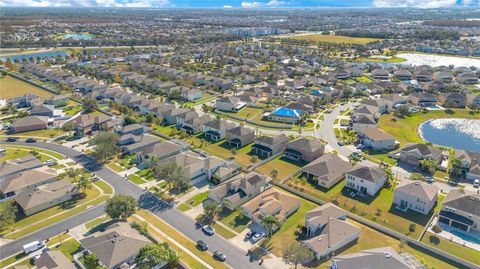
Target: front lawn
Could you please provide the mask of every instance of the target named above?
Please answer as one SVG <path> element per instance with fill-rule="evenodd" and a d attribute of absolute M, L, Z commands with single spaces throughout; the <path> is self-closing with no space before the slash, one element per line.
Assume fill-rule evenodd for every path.
<path fill-rule="evenodd" d="M 421 241 L 432 246 L 449 253 L 458 257 L 462 258 L 475 264 L 480 264 L 480 251 L 475 250 L 450 241 L 442 237 L 429 232 L 426 232 Z"/>
<path fill-rule="evenodd" d="M 129 176 L 129 179 L 134 183 L 138 185 L 145 183 L 147 182 L 141 178 L 138 175 L 134 174 L 133 174 Z"/>
<path fill-rule="evenodd" d="M 218 223 L 214 223 L 212 226 L 217 234 L 225 238 L 226 239 L 230 239 L 236 236 L 236 234 L 219 224 Z"/>
<path fill-rule="evenodd" d="M 52 248 L 52 250 L 59 251 L 61 251 L 69 260 L 73 262 L 73 255 L 82 250 L 82 248 L 80 244 L 77 240 L 72 238 Z"/>
<path fill-rule="evenodd" d="M 258 114 L 262 114 L 262 110 L 261 108 L 245 107 L 244 108 L 237 112 L 226 112 L 224 113 L 228 114 L 241 118 L 245 119 L 249 119 L 253 117 Z"/>
<path fill-rule="evenodd" d="M 38 130 L 23 132 L 16 133 L 11 136 L 18 136 L 35 137 L 48 138 L 52 138 L 60 136 L 65 134 L 68 133 L 62 130 L 63 129 L 55 128 L 50 128 L 48 129 Z"/>
<path fill-rule="evenodd" d="M 393 114 L 385 114 L 381 116 L 378 122 L 378 127 L 391 134 L 399 141 L 401 146 L 402 146 L 409 142 L 423 143 L 424 142 L 419 135 L 417 131 L 419 125 L 428 120 L 439 118 L 480 118 L 479 114 L 470 114 L 471 110 L 467 109 L 449 109 L 447 110 L 428 111 L 427 113 L 420 112 L 411 116 L 407 116 L 402 119 L 398 119 L 394 118 Z"/>
<path fill-rule="evenodd" d="M 276 178 L 274 178 L 276 181 L 280 181 L 286 177 L 294 173 L 300 169 L 303 165 L 303 163 L 298 163 L 291 161 L 288 159 L 280 156 L 262 165 L 255 169 L 256 172 L 259 172 L 269 176 L 273 178 L 272 174 L 273 173 L 271 173 L 273 169 L 277 169 L 278 170 L 278 174 Z"/>
<path fill-rule="evenodd" d="M 89 230 L 98 225 L 107 221 L 111 219 L 109 216 L 105 215 L 106 216 L 99 217 L 84 224 L 86 229 Z"/>
<path fill-rule="evenodd" d="M 220 213 L 220 216 L 219 221 L 223 223 L 225 225 L 239 233 L 240 233 L 245 230 L 248 226 L 250 222 L 250 219 L 245 216 L 242 212 L 241 210 L 229 211 L 231 210 L 225 209 Z"/>
<path fill-rule="evenodd" d="M 112 162 L 110 162 L 106 164 L 107 167 L 116 172 L 119 173 L 119 172 L 123 172 L 125 169 L 117 164 Z"/>

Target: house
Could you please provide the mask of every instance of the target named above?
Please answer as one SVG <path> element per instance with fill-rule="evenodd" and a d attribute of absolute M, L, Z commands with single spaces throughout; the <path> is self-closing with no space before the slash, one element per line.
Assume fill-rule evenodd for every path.
<path fill-rule="evenodd" d="M 450 92 L 448 93 L 441 93 L 438 98 L 438 101 L 441 106 L 448 108 L 465 108 L 467 101 L 466 96 L 463 95 L 457 92 Z"/>
<path fill-rule="evenodd" d="M 41 167 L 43 166 L 43 164 L 39 159 L 32 155 L 28 155 L 26 156 L 14 159 L 7 160 L 1 163 L 0 166 L 0 179 L 16 174 L 26 171 Z"/>
<path fill-rule="evenodd" d="M 410 102 L 421 107 L 431 107 L 435 106 L 437 102 L 437 98 L 432 94 L 425 92 L 415 92 L 410 95 Z"/>
<path fill-rule="evenodd" d="M 87 135 L 92 133 L 94 131 L 108 130 L 113 127 L 113 123 L 110 117 L 105 115 L 99 115 L 83 114 L 76 118 L 71 121 L 71 122 L 75 127 L 76 132 L 82 133 Z"/>
<path fill-rule="evenodd" d="M 7 103 L 17 108 L 21 108 L 30 107 L 33 105 L 37 104 L 41 104 L 40 97 L 37 95 L 29 93 L 28 93 L 21 96 L 14 97 L 7 100 Z"/>
<path fill-rule="evenodd" d="M 203 93 L 199 90 L 197 89 L 193 89 L 185 88 L 187 89 L 182 89 L 180 92 L 182 98 L 187 101 L 191 102 L 196 100 L 202 98 Z"/>
<path fill-rule="evenodd" d="M 401 81 L 410 80 L 412 80 L 413 76 L 413 74 L 407 70 L 398 70 L 394 72 L 393 75 L 395 78 Z"/>
<path fill-rule="evenodd" d="M 343 220 L 346 220 L 347 216 L 347 212 L 335 205 L 329 202 L 309 211 L 305 213 L 305 219 L 306 237 L 312 237 L 319 234 L 322 229 L 328 222 L 332 218 Z"/>
<path fill-rule="evenodd" d="M 208 196 L 210 199 L 220 204 L 225 204 L 228 209 L 234 210 L 246 202 L 268 189 L 272 186 L 272 179 L 269 177 L 255 172 L 251 172 L 247 174 L 240 174 L 217 186 L 210 190 Z M 229 201 L 226 204 L 225 201 Z"/>
<path fill-rule="evenodd" d="M 272 121 L 285 123 L 292 124 L 296 124 L 300 123 L 305 112 L 301 110 L 284 107 L 283 107 L 275 109 L 272 113 L 267 114 L 266 118 L 270 121 Z"/>
<path fill-rule="evenodd" d="M 46 116 L 28 116 L 26 117 L 17 119 L 13 121 L 12 126 L 12 131 L 15 133 L 31 131 L 38 130 L 47 129 L 48 125 L 48 117 Z"/>
<path fill-rule="evenodd" d="M 376 127 L 370 128 L 365 128 L 359 132 L 359 137 L 363 145 L 371 149 L 376 151 L 387 150 L 391 150 L 395 148 L 397 144 L 395 138 L 391 135 L 383 130 Z"/>
<path fill-rule="evenodd" d="M 204 134 L 205 138 L 206 138 L 212 141 L 219 141 L 227 137 L 227 130 L 231 128 L 233 126 L 226 121 L 227 120 L 218 119 L 216 120 L 210 121 L 204 124 L 203 129 Z"/>
<path fill-rule="evenodd" d="M 140 135 L 146 132 L 146 127 L 140 124 L 128 124 L 130 125 L 123 126 L 119 132 L 119 134 L 123 136 L 126 135 L 130 134 L 133 135 Z"/>
<path fill-rule="evenodd" d="M 178 129 L 182 129 L 183 130 L 188 134 L 192 135 L 203 131 L 203 126 L 208 122 L 212 120 L 208 114 L 205 114 L 201 116 L 196 112 L 194 111 L 189 111 L 189 112 L 182 114 L 177 117 L 177 120 L 176 124 Z"/>
<path fill-rule="evenodd" d="M 53 117 L 54 115 L 54 106 L 52 105 L 48 105 L 42 104 L 40 105 L 36 105 L 32 106 L 30 113 L 31 116 L 42 116 Z"/>
<path fill-rule="evenodd" d="M 442 71 L 438 71 L 433 74 L 435 81 L 439 81 L 443 83 L 451 83 L 453 80 L 453 75 L 449 72 Z"/>
<path fill-rule="evenodd" d="M 468 232 L 472 231 L 479 232 L 480 230 L 480 195 L 475 193 L 460 189 L 454 189 L 449 192 L 442 202 L 442 208 L 439 214 L 438 221 L 443 224 Z"/>
<path fill-rule="evenodd" d="M 62 252 L 57 250 L 57 251 L 48 250 L 46 251 L 41 253 L 39 258 L 35 260 L 35 264 L 36 268 L 41 269 L 75 269 L 77 268 Z"/>
<path fill-rule="evenodd" d="M 240 173 L 242 170 L 241 166 L 234 162 L 229 162 L 231 163 L 226 163 L 223 165 L 219 167 L 214 171 L 213 170 L 211 178 L 210 180 L 214 183 L 218 183 L 216 184 L 222 183 L 236 175 Z"/>
<path fill-rule="evenodd" d="M 129 134 L 130 135 L 126 135 L 123 137 L 119 138 L 119 143 L 123 143 L 123 144 L 120 148 L 121 151 L 126 153 L 129 154 L 135 154 L 141 151 L 150 146 L 161 142 L 161 140 L 153 135 L 147 134 L 136 136 Z M 128 142 L 123 142 L 123 141 L 127 141 Z"/>
<path fill-rule="evenodd" d="M 229 145 L 233 148 L 241 148 L 245 146 L 254 142 L 255 140 L 255 131 L 249 128 L 242 126 L 239 126 L 226 130 L 226 140 Z"/>
<path fill-rule="evenodd" d="M 362 114 L 356 114 L 358 115 L 353 115 L 351 118 L 351 125 L 353 130 L 357 132 L 363 132 L 361 131 L 367 128 L 372 128 L 376 127 L 376 122 L 373 116 L 372 115 Z"/>
<path fill-rule="evenodd" d="M 69 97 L 65 95 L 55 95 L 51 97 L 44 100 L 44 104 L 51 105 L 52 105 L 55 107 L 61 107 L 67 105 L 68 100 L 69 102 Z"/>
<path fill-rule="evenodd" d="M 337 183 L 344 178 L 345 174 L 351 167 L 350 163 L 341 159 L 341 158 L 336 155 L 329 153 L 327 153 L 306 165 L 301 170 L 302 175 L 307 178 L 311 180 L 316 181 L 319 186 L 329 189 Z"/>
<path fill-rule="evenodd" d="M 476 179 L 480 179 L 480 153 L 470 151 L 460 150 L 455 150 L 455 158 L 456 158 L 460 159 L 461 163 L 461 167 L 463 174 L 465 174 L 466 179 L 470 180 L 472 181 Z"/>
<path fill-rule="evenodd" d="M 393 202 L 397 207 L 399 209 L 405 211 L 409 209 L 425 215 L 426 215 L 433 209 L 437 202 L 439 189 L 436 186 L 419 181 L 411 182 L 397 186 L 394 191 L 394 198 Z"/>
<path fill-rule="evenodd" d="M 32 169 L 24 171 L 8 176 L 2 176 L 2 180 L 0 182 L 0 193 L 5 197 L 11 197 L 19 194 L 26 191 L 37 188 L 39 186 L 52 182 L 56 181 L 57 177 L 55 170 L 54 170 L 44 166 Z"/>
<path fill-rule="evenodd" d="M 435 161 L 439 163 L 442 157 L 442 151 L 433 147 L 424 144 L 414 143 L 407 143 L 400 151 L 400 160 L 409 163 L 413 165 L 419 165 L 421 160 L 425 160 L 426 159 Z"/>
<path fill-rule="evenodd" d="M 187 108 L 182 108 L 168 107 L 164 110 L 166 111 L 161 112 L 164 119 L 168 124 L 175 124 L 177 123 L 177 119 L 183 115 L 189 112 L 191 112 L 191 110 Z"/>
<path fill-rule="evenodd" d="M 96 232 L 91 235 L 80 240 L 80 244 L 88 251 L 91 253 L 95 253 L 100 264 L 105 266 L 110 269 L 117 268 L 123 264 L 133 265 L 135 262 L 135 258 L 138 254 L 141 248 L 152 243 L 151 241 L 141 234 L 135 229 L 131 227 L 129 223 L 123 222 L 117 222 L 105 228 L 104 231 L 100 231 Z"/>
<path fill-rule="evenodd" d="M 474 74 L 470 73 L 460 73 L 462 74 L 458 74 L 455 78 L 458 83 L 468 85 L 474 85 L 478 83 L 478 79 Z"/>
<path fill-rule="evenodd" d="M 44 210 L 72 199 L 79 193 L 76 185 L 72 183 L 66 179 L 55 181 L 50 183 L 44 184 L 39 186 L 19 193 L 15 198 L 16 203 L 20 206 L 24 214 L 28 216 Z"/>
<path fill-rule="evenodd" d="M 381 97 L 383 101 L 387 104 L 387 109 L 390 110 L 397 107 L 397 106 L 408 103 L 408 99 L 405 97 L 398 94 L 388 94 L 390 95 L 385 95 Z"/>
<path fill-rule="evenodd" d="M 164 141 L 157 143 L 152 144 L 145 147 L 140 151 L 136 152 L 136 159 L 139 164 L 145 161 L 148 162 L 154 159 L 158 162 L 171 157 L 189 149 L 189 144 L 182 141 L 174 140 Z"/>
<path fill-rule="evenodd" d="M 271 188 L 253 198 L 241 206 L 241 209 L 244 215 L 250 219 L 255 223 L 262 226 L 262 220 L 267 216 L 274 216 L 278 221 L 282 223 L 300 207 L 300 200 L 282 191 L 272 188 Z M 277 227 L 273 227 L 273 231 L 279 228 Z"/>
<path fill-rule="evenodd" d="M 227 96 L 216 99 L 215 108 L 221 111 L 237 112 L 247 105 L 246 104 L 246 103 L 241 101 L 240 98 L 233 96 Z"/>
<path fill-rule="evenodd" d="M 480 94 L 468 94 L 467 97 L 467 103 L 468 107 L 473 108 L 471 109 L 480 108 Z"/>
<path fill-rule="evenodd" d="M 294 161 L 301 162 L 306 162 L 308 163 L 320 157 L 324 153 L 325 149 L 325 145 L 315 139 L 308 139 L 304 137 L 297 139 L 288 143 L 285 151 L 284 152 L 284 157 Z"/>
<path fill-rule="evenodd" d="M 289 140 L 287 136 L 283 134 L 281 134 L 273 137 L 269 136 L 261 136 L 256 139 L 252 147 L 252 152 L 257 155 L 261 157 L 267 158 L 280 153 L 285 150 L 286 147 Z"/>
<path fill-rule="evenodd" d="M 379 190 L 383 187 L 386 181 L 386 173 L 379 167 L 370 167 L 359 164 L 356 164 L 351 170 L 346 173 L 345 187 L 347 187 L 358 191 L 358 193 L 362 195 L 375 196 Z"/>
<path fill-rule="evenodd" d="M 339 256 L 334 256 L 332 259 L 332 263 L 329 269 L 348 269 L 357 268 L 380 269 L 390 268 L 393 269 L 415 269 L 409 264 L 412 262 L 410 258 L 407 259 L 406 257 L 399 254 L 391 247 L 383 247 L 374 249 L 362 250 L 360 252 Z M 411 255 L 407 256 L 407 257 L 411 257 Z"/>
<path fill-rule="evenodd" d="M 417 72 L 416 72 L 415 76 L 417 81 L 422 82 L 427 82 L 432 80 L 433 76 L 433 75 L 430 71 L 426 70 L 421 70 Z"/>
<path fill-rule="evenodd" d="M 376 69 L 371 72 L 371 77 L 378 80 L 388 80 L 390 76 L 390 74 L 387 70 L 383 69 Z"/>

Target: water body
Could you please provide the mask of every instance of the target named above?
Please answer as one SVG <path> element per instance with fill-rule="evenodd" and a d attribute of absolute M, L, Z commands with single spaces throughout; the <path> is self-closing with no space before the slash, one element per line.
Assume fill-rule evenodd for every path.
<path fill-rule="evenodd" d="M 443 118 L 441 119 L 435 119 L 426 121 L 419 126 L 419 133 L 422 138 L 427 141 L 437 145 L 478 152 L 480 152 L 480 119 L 471 119 L 449 118 Z"/>
<path fill-rule="evenodd" d="M 51 57 L 55 57 L 59 55 L 62 56 L 67 56 L 68 54 L 67 52 L 63 50 L 58 50 L 60 51 L 51 51 L 45 52 L 31 53 L 27 54 L 13 55 L 0 58 L 3 60 L 1 61 L 6 61 L 7 57 L 8 58 L 13 62 L 16 58 L 17 59 L 21 62 L 24 58 L 27 60 L 29 60 L 31 56 L 32 57 L 36 59 L 38 57 L 42 58 Z"/>
<path fill-rule="evenodd" d="M 64 40 L 68 39 L 79 40 L 90 40 L 94 38 L 94 35 L 85 33 L 72 33 L 70 34 L 66 34 L 61 37 Z"/>

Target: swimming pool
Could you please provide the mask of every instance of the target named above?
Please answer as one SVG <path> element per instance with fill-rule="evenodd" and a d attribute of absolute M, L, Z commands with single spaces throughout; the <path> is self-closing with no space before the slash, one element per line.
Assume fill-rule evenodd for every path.
<path fill-rule="evenodd" d="M 449 230 L 448 232 L 462 239 L 471 243 L 478 244 L 480 245 L 480 239 L 476 237 L 465 233 L 458 230 L 452 229 L 453 230 Z"/>
<path fill-rule="evenodd" d="M 437 110 L 444 110 L 446 109 L 438 105 L 433 106 L 425 107 L 425 109 L 434 111 Z"/>
<path fill-rule="evenodd" d="M 301 118 L 302 111 L 301 110 L 297 110 L 286 108 L 279 108 L 277 109 L 270 114 L 272 115 L 285 117 L 300 118 Z"/>

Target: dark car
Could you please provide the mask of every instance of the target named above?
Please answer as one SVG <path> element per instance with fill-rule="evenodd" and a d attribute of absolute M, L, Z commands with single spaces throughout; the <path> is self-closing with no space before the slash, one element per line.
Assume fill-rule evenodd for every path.
<path fill-rule="evenodd" d="M 339 142 L 337 143 L 339 146 L 343 146 L 345 144 L 341 141 L 337 141 Z"/>
<path fill-rule="evenodd" d="M 250 231 L 249 230 L 245 236 L 246 239 L 250 239 L 255 233 L 251 230 Z"/>
<path fill-rule="evenodd" d="M 208 246 L 204 241 L 200 240 L 198 242 L 197 240 L 197 245 L 200 250 L 204 251 L 208 250 Z"/>
<path fill-rule="evenodd" d="M 6 141 L 9 142 L 13 142 L 17 141 L 17 138 L 13 137 L 8 137 Z"/>
<path fill-rule="evenodd" d="M 214 252 L 214 257 L 219 260 L 221 261 L 225 261 L 226 259 L 226 255 L 222 252 L 218 250 Z"/>
<path fill-rule="evenodd" d="M 202 227 L 202 231 L 206 234 L 212 236 L 210 235 L 214 235 L 215 232 L 213 228 L 207 225 L 206 225 Z"/>
<path fill-rule="evenodd" d="M 37 140 L 33 138 L 29 138 L 24 141 L 27 143 L 35 143 L 36 141 Z"/>

